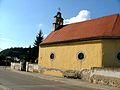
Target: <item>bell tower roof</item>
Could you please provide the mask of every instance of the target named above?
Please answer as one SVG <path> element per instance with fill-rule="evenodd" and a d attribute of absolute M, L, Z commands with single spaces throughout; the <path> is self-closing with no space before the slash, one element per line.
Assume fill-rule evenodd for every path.
<path fill-rule="evenodd" d="M 60 9 L 58 9 L 58 11 L 56 15 L 54 17 L 53 30 L 54 31 L 55 31 L 62 26 L 63 26 L 63 20 L 62 15 L 60 11 Z"/>

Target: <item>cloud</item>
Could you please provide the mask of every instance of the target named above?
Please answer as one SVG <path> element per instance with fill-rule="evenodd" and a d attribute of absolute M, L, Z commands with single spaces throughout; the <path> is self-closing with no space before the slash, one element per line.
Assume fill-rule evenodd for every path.
<path fill-rule="evenodd" d="M 37 33 L 36 31 L 37 35 L 41 29 L 42 30 L 41 28 L 43 27 L 43 24 L 40 23 L 38 26 Z M 45 39 L 48 35 L 49 34 L 43 34 L 43 38 Z M 44 31 L 42 31 L 42 32 L 43 32 Z"/>
<path fill-rule="evenodd" d="M 39 30 L 43 25 L 44 24 L 39 24 L 38 26 Z"/>
<path fill-rule="evenodd" d="M 78 15 L 69 19 L 65 19 L 64 22 L 65 26 L 67 24 L 78 22 L 89 20 L 91 19 L 90 16 L 90 11 L 86 10 L 81 10 L 78 14 Z"/>
<path fill-rule="evenodd" d="M 41 23 L 37 25 L 36 28 L 36 33 L 34 34 L 38 34 L 40 30 L 43 30 L 41 29 L 43 26 L 43 24 Z"/>
<path fill-rule="evenodd" d="M 14 40 L 6 38 L 0 38 L 0 40 L 12 42 L 14 42 Z"/>

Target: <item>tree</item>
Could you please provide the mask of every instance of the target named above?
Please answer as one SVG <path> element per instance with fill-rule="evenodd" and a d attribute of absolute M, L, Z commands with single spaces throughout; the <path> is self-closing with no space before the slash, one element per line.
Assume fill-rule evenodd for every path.
<path fill-rule="evenodd" d="M 6 58 L 6 56 L 4 55 L 0 55 L 0 61 L 3 60 L 7 59 Z"/>
<path fill-rule="evenodd" d="M 41 29 L 36 37 L 36 41 L 35 39 L 34 46 L 40 47 L 39 46 L 39 45 L 42 41 L 43 39 L 43 34 Z"/>
<path fill-rule="evenodd" d="M 32 58 L 31 56 L 32 63 L 34 63 L 36 61 L 34 60 L 38 58 L 39 46 L 40 42 L 41 43 L 43 39 L 43 34 L 41 29 L 36 37 L 36 39 L 34 43 L 34 46 L 31 50 L 31 54 Z"/>
<path fill-rule="evenodd" d="M 6 56 L 4 55 L 0 55 L 0 65 L 5 65 Z"/>

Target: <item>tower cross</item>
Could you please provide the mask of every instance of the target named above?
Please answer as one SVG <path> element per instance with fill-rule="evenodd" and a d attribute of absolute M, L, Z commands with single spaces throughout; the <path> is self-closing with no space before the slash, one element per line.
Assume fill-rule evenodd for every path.
<path fill-rule="evenodd" d="M 58 12 L 62 11 L 61 10 L 60 6 L 58 9 Z"/>

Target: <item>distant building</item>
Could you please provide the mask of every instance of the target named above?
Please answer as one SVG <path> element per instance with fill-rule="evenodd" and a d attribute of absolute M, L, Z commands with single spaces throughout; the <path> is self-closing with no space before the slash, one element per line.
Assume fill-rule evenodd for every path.
<path fill-rule="evenodd" d="M 103 17 L 95 19 L 82 22 L 75 23 L 67 25 L 63 25 L 63 19 L 60 12 L 57 12 L 57 15 L 54 17 L 53 30 L 44 40 L 41 44 L 39 48 L 39 58 L 38 64 L 43 67 L 48 68 L 66 70 L 79 70 L 84 68 L 99 67 L 120 67 L 120 15 L 118 14 Z"/>
<path fill-rule="evenodd" d="M 14 62 L 20 62 L 20 59 L 16 57 L 13 57 Z"/>

